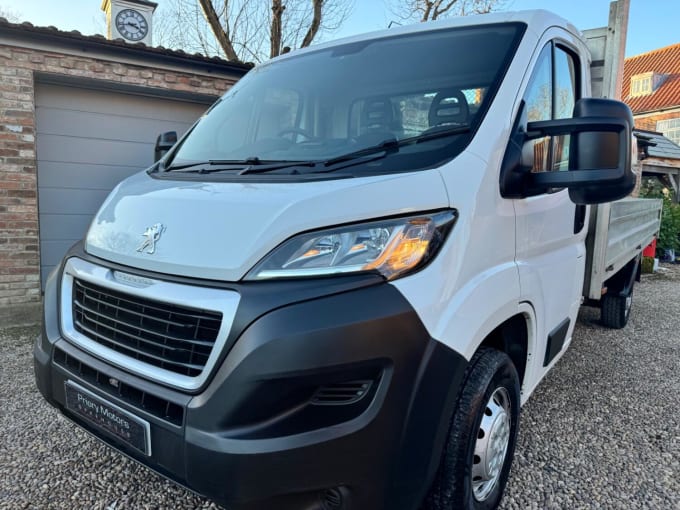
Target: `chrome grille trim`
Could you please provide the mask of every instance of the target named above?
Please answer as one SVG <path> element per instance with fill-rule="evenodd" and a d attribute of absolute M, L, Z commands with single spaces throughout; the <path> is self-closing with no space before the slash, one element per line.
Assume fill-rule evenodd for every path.
<path fill-rule="evenodd" d="M 115 345 L 121 348 L 132 351 L 135 350 L 122 343 L 114 340 L 89 328 L 76 320 L 74 324 L 80 328 L 81 332 L 84 331 L 89 336 L 93 338 L 98 338 L 107 343 Z M 160 362 L 163 362 L 167 364 L 180 366 L 199 371 L 203 369 L 203 365 L 175 362 L 165 359 L 161 357 L 147 352 L 139 351 L 144 357 L 154 359 Z M 103 323 L 94 320 L 100 325 Z"/>
<path fill-rule="evenodd" d="M 161 336 L 170 340 L 180 342 L 184 342 L 196 345 L 211 347 L 214 345 L 214 341 L 203 341 L 177 337 L 168 333 L 164 333 L 162 334 L 140 326 L 135 326 L 135 328 L 150 335 L 154 335 Z M 96 311 L 85 305 L 77 300 L 73 300 L 76 307 L 85 312 L 97 315 Z M 110 321 L 123 326 L 128 324 L 113 317 L 107 317 Z M 152 319 L 159 322 L 166 322 L 170 324 L 173 322 L 169 321 L 166 321 L 159 318 Z M 138 314 L 129 310 L 125 310 L 127 313 L 141 316 L 144 314 Z M 149 339 L 142 339 L 142 341 L 149 342 L 153 342 Z M 159 346 L 170 348 L 170 347 L 159 344 Z M 179 326 L 182 324 L 176 323 L 174 324 Z M 112 307 L 114 305 L 107 305 Z"/>
<path fill-rule="evenodd" d="M 214 367 L 226 341 L 240 298 L 237 292 L 226 290 L 180 284 L 158 280 L 148 280 L 148 285 L 133 285 L 121 279 L 116 278 L 113 270 L 76 258 L 71 258 L 66 263 L 61 284 L 61 322 L 64 335 L 67 340 L 88 352 L 124 370 L 157 382 L 183 390 L 195 390 L 202 386 Z M 113 292 L 130 295 L 132 301 L 137 298 L 154 302 L 164 305 L 193 309 L 197 314 L 189 313 L 185 316 L 201 317 L 200 309 L 222 315 L 222 321 L 204 367 L 194 362 L 186 364 L 185 368 L 202 369 L 198 375 L 185 375 L 143 361 L 102 344 L 101 339 L 102 331 L 97 332 L 91 327 L 81 323 L 77 326 L 78 320 L 74 315 L 74 286 L 77 280 L 92 284 Z M 190 339 L 198 348 L 204 348 L 205 339 Z M 175 360 L 162 358 L 157 361 L 175 365 Z M 179 324 L 174 321 L 157 318 L 160 323 Z M 102 338 L 113 345 L 115 341 L 106 336 Z M 152 359 L 156 354 L 144 354 Z M 90 316 L 90 319 L 102 321 L 96 317 Z M 112 327 L 102 323 L 101 328 Z M 144 342 L 153 342 L 147 339 L 139 338 Z M 90 309 L 82 313 L 93 313 Z"/>

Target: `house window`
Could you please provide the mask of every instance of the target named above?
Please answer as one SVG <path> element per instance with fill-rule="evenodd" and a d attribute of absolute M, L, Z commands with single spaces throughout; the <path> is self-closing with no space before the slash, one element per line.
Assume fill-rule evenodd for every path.
<path fill-rule="evenodd" d="M 680 145 L 680 118 L 674 118 L 676 119 L 661 120 L 657 122 L 656 126 L 656 130 L 660 132 L 675 143 Z"/>
<path fill-rule="evenodd" d="M 665 81 L 669 75 L 655 72 L 647 72 L 649 73 L 639 74 L 631 77 L 630 92 L 630 97 L 637 97 L 651 94 L 659 88 Z"/>
<path fill-rule="evenodd" d="M 647 74 L 645 75 L 636 75 L 631 78 L 631 91 L 630 95 L 633 97 L 647 95 L 652 93 L 652 74 Z"/>

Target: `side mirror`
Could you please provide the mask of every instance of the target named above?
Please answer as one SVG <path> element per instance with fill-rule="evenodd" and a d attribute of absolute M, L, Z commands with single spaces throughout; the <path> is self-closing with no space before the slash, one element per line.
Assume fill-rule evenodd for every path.
<path fill-rule="evenodd" d="M 154 151 L 154 162 L 160 160 L 172 147 L 177 141 L 178 137 L 176 131 L 171 131 L 160 134 L 157 138 Z"/>
<path fill-rule="evenodd" d="M 506 153 L 501 173 L 501 194 L 508 198 L 520 198 L 545 192 L 552 188 L 569 188 L 570 199 L 577 204 L 592 204 L 612 201 L 627 196 L 635 186 L 636 178 L 631 166 L 633 117 L 629 107 L 622 102 L 605 99 L 583 98 L 576 103 L 573 118 L 528 123 L 525 131 L 517 128 Z M 536 138 L 570 135 L 568 168 L 560 171 L 542 172 L 532 172 L 531 167 L 522 161 L 522 152 L 526 143 Z"/>

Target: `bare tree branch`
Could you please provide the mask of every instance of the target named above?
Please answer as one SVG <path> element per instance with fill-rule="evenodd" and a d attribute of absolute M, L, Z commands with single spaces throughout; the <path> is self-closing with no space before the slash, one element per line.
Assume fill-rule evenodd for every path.
<path fill-rule="evenodd" d="M 447 12 L 453 7 L 457 0 L 450 0 L 450 2 L 443 7 L 441 7 L 442 1 L 440 0 L 437 5 L 435 11 L 434 15 L 432 19 L 434 20 L 438 18 L 441 14 L 445 14 Z"/>
<path fill-rule="evenodd" d="M 322 8 L 325 0 L 312 0 L 313 8 L 313 18 L 309 28 L 302 42 L 301 47 L 306 47 L 310 45 L 314 39 L 320 27 L 322 15 Z"/>
<path fill-rule="evenodd" d="M 280 55 L 281 46 L 282 28 L 281 21 L 282 23 L 282 17 L 285 7 L 282 3 L 282 0 L 272 0 L 272 16 L 270 36 L 270 56 L 273 57 Z"/>
<path fill-rule="evenodd" d="M 222 27 L 218 16 L 211 1 L 209 0 L 199 0 L 199 2 L 207 20 L 216 38 L 220 44 L 228 60 L 239 61 L 238 57 L 233 47 L 231 40 L 226 32 Z"/>
<path fill-rule="evenodd" d="M 423 5 L 424 3 L 423 10 L 423 15 L 421 21 L 427 21 L 429 18 L 433 6 L 432 2 L 431 2 L 427 0 L 423 0 Z"/>
<path fill-rule="evenodd" d="M 354 0 L 165 0 L 156 10 L 154 37 L 164 45 L 192 52 L 198 51 L 211 55 L 218 55 L 231 60 L 260 62 L 281 54 L 284 48 L 300 48 L 311 44 L 342 25 L 350 13 Z"/>
<path fill-rule="evenodd" d="M 19 13 L 10 9 L 0 6 L 0 18 L 4 18 L 11 23 L 18 23 L 22 15 Z"/>
<path fill-rule="evenodd" d="M 506 0 L 392 0 L 391 5 L 391 9 L 394 15 L 404 21 L 419 21 L 423 22 L 438 19 L 445 16 L 461 16 L 486 13 L 501 9 Z"/>

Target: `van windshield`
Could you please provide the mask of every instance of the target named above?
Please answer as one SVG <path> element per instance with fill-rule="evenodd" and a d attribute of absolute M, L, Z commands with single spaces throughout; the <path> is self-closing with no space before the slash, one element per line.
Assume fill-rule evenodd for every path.
<path fill-rule="evenodd" d="M 373 171 L 384 172 L 410 170 L 429 167 L 455 157 L 467 145 L 481 121 L 513 55 L 526 25 L 508 23 L 444 29 L 343 44 L 273 61 L 253 69 L 220 99 L 198 123 L 175 152 L 168 169 L 182 169 L 205 163 L 251 163 L 262 164 L 287 163 L 336 161 L 346 155 L 389 145 L 398 149 L 389 152 L 389 158 L 365 158 Z"/>

